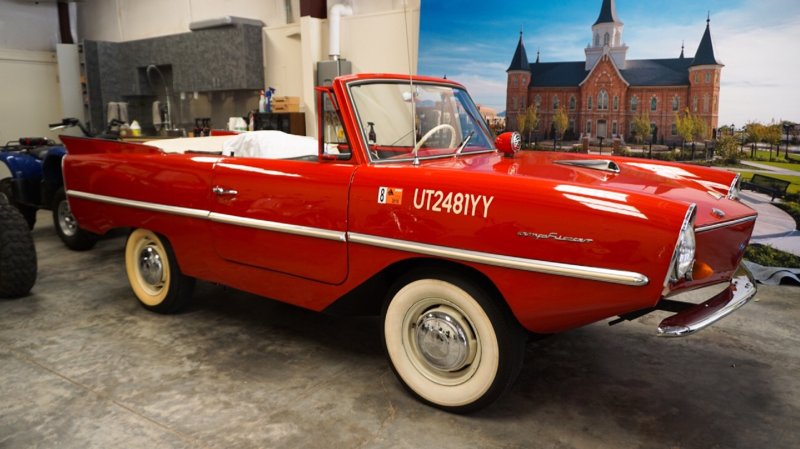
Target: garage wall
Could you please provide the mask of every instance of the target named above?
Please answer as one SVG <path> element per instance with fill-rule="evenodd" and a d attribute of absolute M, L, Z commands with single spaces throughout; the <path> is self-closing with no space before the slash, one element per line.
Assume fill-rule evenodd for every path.
<path fill-rule="evenodd" d="M 59 121 L 61 117 L 61 108 L 56 59 L 54 50 L 58 39 L 58 15 L 55 3 L 44 2 L 38 3 L 10 0 L 0 0 L 0 99 L 0 144 L 25 136 L 41 136 L 56 138 L 56 133 L 48 132 L 47 123 Z"/>
<path fill-rule="evenodd" d="M 300 0 L 290 0 L 290 7 L 287 12 L 285 0 L 172 0 L 168 2 L 160 0 L 86 0 L 78 4 L 78 26 L 80 39 L 116 41 L 125 41 L 188 32 L 190 22 L 229 15 L 258 19 L 266 23 L 264 30 L 265 83 L 277 89 L 277 95 L 300 96 L 306 115 L 306 129 L 311 136 L 315 133 L 314 102 L 313 103 L 316 62 L 328 59 L 328 21 L 299 16 Z M 355 72 L 386 72 L 409 73 L 409 49 L 411 54 L 411 72 L 416 74 L 419 31 L 420 0 L 353 0 L 354 16 L 342 18 L 340 47 L 342 56 L 351 61 Z M 328 0 L 328 7 L 340 2 Z"/>

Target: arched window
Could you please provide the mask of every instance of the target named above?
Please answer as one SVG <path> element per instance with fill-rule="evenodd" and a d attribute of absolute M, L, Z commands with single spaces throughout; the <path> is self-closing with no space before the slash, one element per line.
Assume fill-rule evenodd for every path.
<path fill-rule="evenodd" d="M 571 110 L 575 110 L 576 108 L 576 98 L 573 96 L 571 96 L 569 102 L 569 109 Z"/>
<path fill-rule="evenodd" d="M 678 111 L 680 107 L 680 101 L 678 96 L 677 95 L 673 97 L 672 104 L 672 111 Z"/>
<path fill-rule="evenodd" d="M 706 72 L 705 77 L 705 82 L 706 84 L 710 83 L 711 79 L 711 74 L 710 72 Z"/>
<path fill-rule="evenodd" d="M 514 88 L 518 87 L 518 81 L 517 77 L 513 77 L 512 80 L 512 85 Z"/>
<path fill-rule="evenodd" d="M 552 100 L 552 107 L 554 110 L 558 109 L 559 105 L 559 100 L 558 96 L 554 96 Z"/>
<path fill-rule="evenodd" d="M 671 134 L 672 136 L 676 136 L 677 134 L 677 126 L 674 122 L 671 126 Z"/>
<path fill-rule="evenodd" d="M 586 128 L 585 130 L 587 134 L 591 135 L 592 129 L 592 123 L 591 121 L 587 121 L 586 124 Z"/>
<path fill-rule="evenodd" d="M 521 84 L 524 86 L 526 82 L 526 78 L 525 75 L 522 75 L 521 78 Z"/>
<path fill-rule="evenodd" d="M 637 96 L 633 96 L 631 99 L 631 111 L 637 111 L 638 107 L 638 98 Z"/>
<path fill-rule="evenodd" d="M 598 105 L 597 109 L 600 110 L 607 110 L 608 108 L 608 94 L 605 90 L 601 90 L 598 94 Z"/>
<path fill-rule="evenodd" d="M 599 46 L 599 35 L 597 32 L 594 36 L 594 45 L 595 47 Z"/>
<path fill-rule="evenodd" d="M 692 102 L 692 106 L 693 112 L 697 112 L 698 106 L 698 100 L 697 96 L 693 96 Z"/>
<path fill-rule="evenodd" d="M 616 136 L 617 134 L 618 129 L 617 128 L 617 123 L 618 122 L 614 121 L 612 123 L 612 136 Z"/>
<path fill-rule="evenodd" d="M 657 109 L 657 99 L 656 97 L 652 97 L 651 99 L 650 106 L 650 110 L 652 111 L 656 111 Z"/>
<path fill-rule="evenodd" d="M 538 93 L 535 97 L 535 104 L 536 108 L 539 108 L 541 104 L 541 97 Z"/>
<path fill-rule="evenodd" d="M 610 41 L 610 37 L 608 33 L 605 33 L 604 36 L 604 45 L 609 45 Z"/>
<path fill-rule="evenodd" d="M 587 101 L 587 109 L 590 110 L 592 109 L 593 105 L 592 101 L 593 97 L 592 96 L 588 96 Z"/>
<path fill-rule="evenodd" d="M 619 98 L 618 96 L 614 96 L 613 99 L 613 108 L 615 111 L 619 109 Z"/>

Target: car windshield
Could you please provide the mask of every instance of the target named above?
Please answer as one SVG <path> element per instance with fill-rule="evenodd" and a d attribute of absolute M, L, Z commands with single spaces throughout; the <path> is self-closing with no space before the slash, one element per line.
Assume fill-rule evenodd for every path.
<path fill-rule="evenodd" d="M 415 145 L 420 158 L 449 156 L 461 149 L 462 154 L 494 150 L 490 133 L 473 102 L 465 91 L 448 85 L 386 81 L 387 82 L 355 84 L 349 87 L 357 117 L 372 161 L 392 161 L 413 160 Z"/>

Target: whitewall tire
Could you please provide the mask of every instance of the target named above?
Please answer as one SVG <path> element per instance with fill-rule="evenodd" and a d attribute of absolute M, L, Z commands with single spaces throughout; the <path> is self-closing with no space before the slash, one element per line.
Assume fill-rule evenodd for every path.
<path fill-rule="evenodd" d="M 520 370 L 524 356 L 525 334 L 517 322 L 485 291 L 452 275 L 412 278 L 399 284 L 384 310 L 384 340 L 386 352 L 395 373 L 405 388 L 424 402 L 452 412 L 470 412 L 489 405 L 509 388 Z"/>
<path fill-rule="evenodd" d="M 194 279 L 183 275 L 178 266 L 172 249 L 167 241 L 153 232 L 145 229 L 135 229 L 127 239 L 125 251 L 125 262 L 128 279 L 134 293 L 142 306 L 149 310 L 160 313 L 174 313 L 186 306 L 190 301 L 194 285 Z"/>

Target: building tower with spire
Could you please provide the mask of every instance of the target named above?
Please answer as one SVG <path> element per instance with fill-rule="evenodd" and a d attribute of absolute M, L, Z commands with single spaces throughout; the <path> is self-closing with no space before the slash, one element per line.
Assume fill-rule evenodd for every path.
<path fill-rule="evenodd" d="M 710 32 L 710 14 L 706 21 L 707 24 L 696 53 L 689 67 L 689 106 L 692 113 L 700 117 L 714 129 L 718 123 L 718 103 L 720 88 L 721 69 L 725 66 L 716 58 Z"/>
<path fill-rule="evenodd" d="M 507 71 L 507 89 L 506 108 L 507 124 L 510 116 L 514 123 L 516 127 L 516 116 L 524 112 L 527 106 L 527 95 L 529 88 L 530 78 L 530 67 L 523 41 L 523 33 L 520 31 L 519 41 L 511 63 Z"/>
<path fill-rule="evenodd" d="M 628 47 L 622 41 L 623 22 L 618 19 L 614 0 L 603 0 L 600 13 L 592 28 L 593 35 L 592 40 L 585 50 L 586 58 L 586 70 L 591 70 L 601 57 L 605 55 L 609 55 L 620 69 L 624 69 Z"/>
<path fill-rule="evenodd" d="M 516 117 L 524 112 L 526 106 L 535 106 L 539 113 L 539 128 L 535 133 L 540 138 L 552 137 L 552 117 L 562 107 L 568 114 L 569 124 L 565 139 L 574 139 L 581 136 L 632 139 L 632 121 L 643 114 L 649 117 L 656 143 L 676 143 L 680 141 L 675 124 L 675 116 L 687 110 L 705 121 L 709 139 L 718 124 L 718 116 L 721 70 L 724 66 L 715 55 L 710 29 L 710 16 L 706 21 L 705 31 L 693 59 L 685 58 L 683 42 L 679 58 L 627 60 L 627 46 L 622 39 L 623 24 L 617 13 L 614 0 L 603 0 L 598 18 L 591 28 L 591 38 L 583 61 L 561 62 L 541 62 L 538 52 L 534 64 L 528 61 L 521 33 L 514 55 L 508 69 L 506 111 L 508 129 L 516 129 Z"/>

